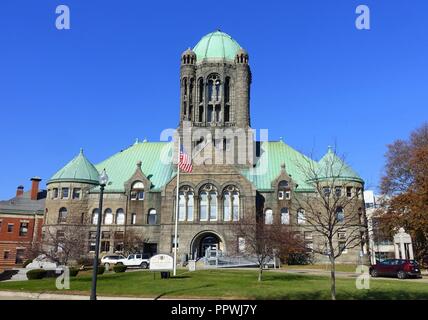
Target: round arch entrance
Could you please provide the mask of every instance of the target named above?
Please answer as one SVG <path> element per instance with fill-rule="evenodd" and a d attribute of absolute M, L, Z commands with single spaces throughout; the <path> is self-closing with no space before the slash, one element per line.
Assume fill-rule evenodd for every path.
<path fill-rule="evenodd" d="M 220 236 L 216 233 L 211 231 L 205 231 L 196 235 L 191 242 L 191 246 L 190 250 L 192 259 L 196 259 L 204 257 L 207 249 L 225 251 L 225 247 L 224 242 Z"/>

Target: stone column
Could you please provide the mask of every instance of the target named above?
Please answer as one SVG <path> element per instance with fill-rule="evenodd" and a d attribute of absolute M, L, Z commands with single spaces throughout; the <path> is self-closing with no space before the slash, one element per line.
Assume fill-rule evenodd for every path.
<path fill-rule="evenodd" d="M 409 243 L 409 257 L 407 257 L 411 260 L 415 259 L 414 258 L 413 248 L 412 243 Z"/>
<path fill-rule="evenodd" d="M 403 240 L 401 239 L 400 243 L 401 259 L 405 259 L 407 258 L 406 255 L 405 245 Z"/>
<path fill-rule="evenodd" d="M 394 243 L 395 253 L 395 258 L 398 259 L 400 258 L 400 254 L 398 244 L 396 243 Z"/>

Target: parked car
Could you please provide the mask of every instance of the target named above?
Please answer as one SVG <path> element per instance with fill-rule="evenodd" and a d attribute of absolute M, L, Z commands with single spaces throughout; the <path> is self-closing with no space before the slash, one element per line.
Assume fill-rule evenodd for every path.
<path fill-rule="evenodd" d="M 117 254 L 115 255 L 108 255 L 104 256 L 101 260 L 101 265 L 103 265 L 107 268 L 109 268 L 110 265 L 115 265 L 127 258 L 122 255 L 117 255 Z M 123 264 L 122 262 L 121 264 Z"/>
<path fill-rule="evenodd" d="M 386 259 L 376 264 L 371 266 L 369 270 L 371 277 L 386 276 L 395 276 L 400 279 L 404 279 L 410 277 L 414 277 L 421 278 L 421 273 L 420 268 L 418 264 L 415 260 L 393 259 Z"/>
<path fill-rule="evenodd" d="M 138 254 L 132 254 L 127 257 L 127 258 L 120 259 L 117 264 L 122 264 L 129 267 L 139 267 L 145 269 L 149 268 L 149 256 L 145 254 L 140 254 L 136 253 Z"/>

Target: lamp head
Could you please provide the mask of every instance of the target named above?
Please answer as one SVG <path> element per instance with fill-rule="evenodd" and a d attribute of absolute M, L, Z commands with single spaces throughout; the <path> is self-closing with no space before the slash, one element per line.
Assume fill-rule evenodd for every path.
<path fill-rule="evenodd" d="M 105 169 L 103 169 L 103 170 L 99 177 L 99 184 L 103 186 L 107 185 L 109 179 Z"/>

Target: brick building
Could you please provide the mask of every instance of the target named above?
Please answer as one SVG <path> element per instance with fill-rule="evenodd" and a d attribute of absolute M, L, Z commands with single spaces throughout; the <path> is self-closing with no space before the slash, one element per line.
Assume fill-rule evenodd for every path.
<path fill-rule="evenodd" d="M 61 235 L 66 227 L 78 223 L 87 230 L 88 244 L 86 253 L 93 253 L 96 225 L 99 215 L 98 204 L 99 198 L 98 175 L 104 168 L 111 179 L 106 187 L 102 219 L 101 253 L 121 251 L 125 232 L 132 230 L 144 236 L 146 242 L 140 249 L 148 254 L 173 252 L 175 202 L 179 201 L 178 256 L 204 257 L 207 248 L 215 248 L 226 254 L 234 254 L 238 249 L 235 244 L 237 235 L 231 230 L 242 219 L 265 219 L 266 223 L 287 224 L 303 234 L 304 220 L 304 208 L 297 208 L 295 199 L 301 195 L 315 191 L 299 170 L 299 163 L 308 163 L 320 169 L 335 155 L 331 150 L 318 162 L 307 157 L 282 141 L 256 141 L 250 122 L 250 90 L 252 78 L 248 53 L 230 36 L 220 31 L 215 31 L 203 37 L 194 48 L 184 51 L 181 57 L 180 80 L 180 105 L 178 126 L 175 135 L 180 135 L 185 151 L 194 156 L 193 173 L 181 173 L 178 200 L 176 199 L 177 181 L 176 159 L 180 146 L 175 142 L 138 142 L 97 165 L 92 165 L 82 152 L 54 175 L 48 182 L 46 227 L 53 228 Z M 345 164 L 341 185 L 334 186 L 343 189 L 343 196 L 352 197 L 363 190 L 364 183 L 357 173 Z M 359 248 L 349 251 L 340 258 L 344 262 L 354 262 L 358 260 Z M 304 232 L 309 248 L 317 241 L 316 232 Z M 362 210 L 364 203 L 362 197 L 356 197 L 351 210 Z"/>
<path fill-rule="evenodd" d="M 18 186 L 15 197 L 9 200 L 4 201 L 0 201 L 0 268 L 4 269 L 19 266 L 23 264 L 27 258 L 30 249 L 33 244 L 41 238 L 46 195 L 46 191 L 39 190 L 40 178 L 36 177 L 31 179 L 32 183 L 30 191 L 24 191 L 24 186 Z"/>

